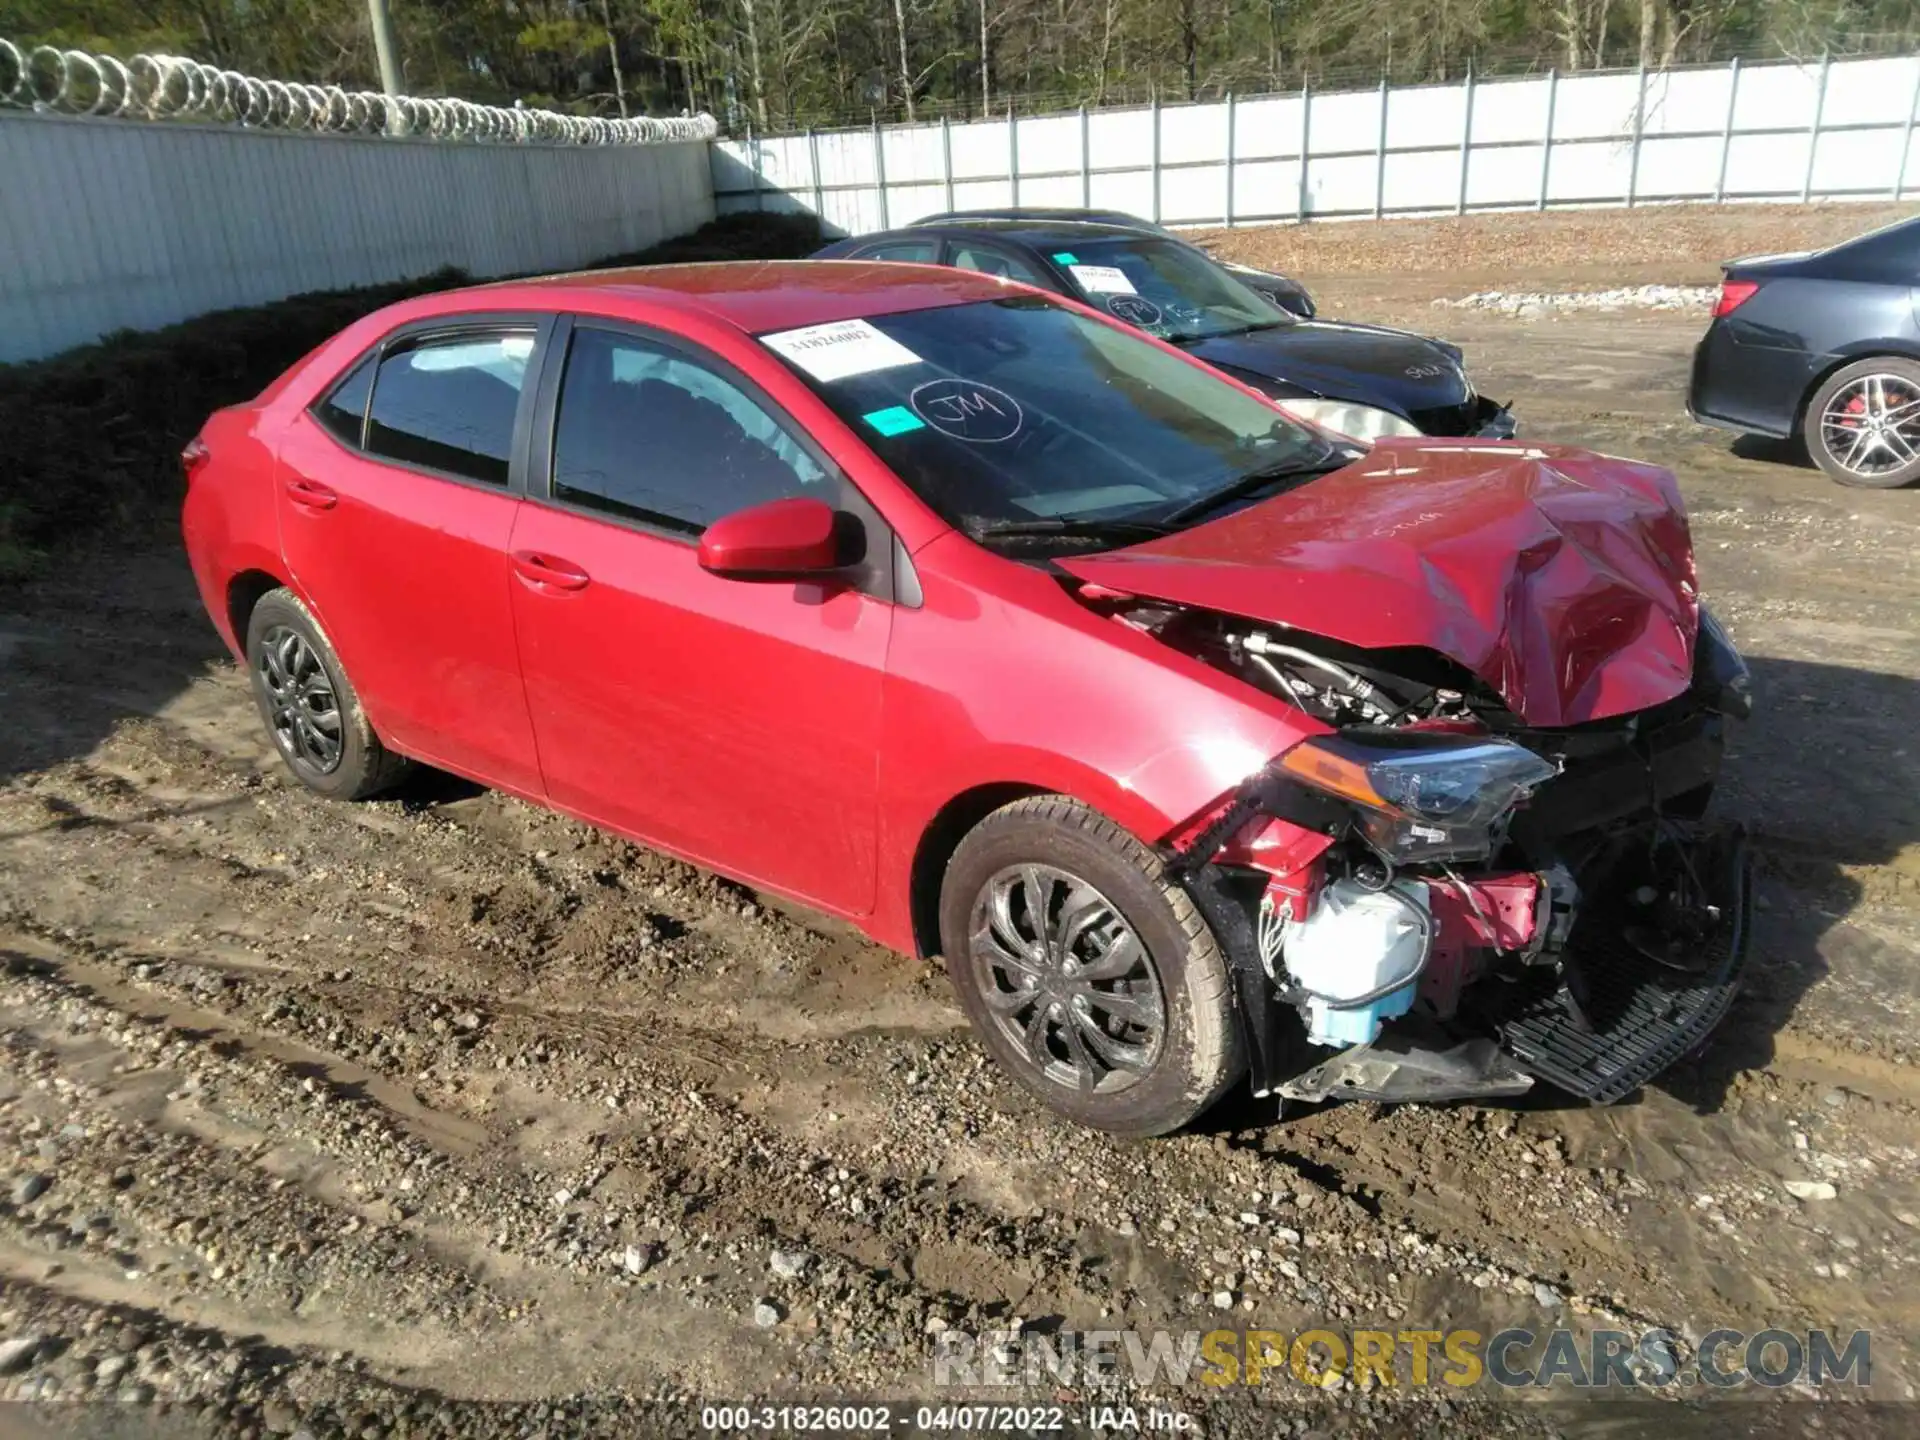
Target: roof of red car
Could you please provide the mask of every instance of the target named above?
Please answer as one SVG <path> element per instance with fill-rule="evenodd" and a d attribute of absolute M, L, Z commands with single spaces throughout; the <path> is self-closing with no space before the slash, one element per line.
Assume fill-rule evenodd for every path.
<path fill-rule="evenodd" d="M 589 271 L 504 282 L 495 288 L 532 287 L 554 290 L 611 292 L 630 295 L 638 301 L 709 314 L 751 333 L 763 333 L 866 316 L 946 306 L 1005 295 L 1006 283 L 979 273 L 943 267 L 868 261 L 793 260 L 702 263 Z"/>

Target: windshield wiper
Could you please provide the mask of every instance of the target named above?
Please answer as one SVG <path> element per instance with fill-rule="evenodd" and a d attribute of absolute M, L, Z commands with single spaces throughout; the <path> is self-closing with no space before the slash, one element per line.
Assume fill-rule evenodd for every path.
<path fill-rule="evenodd" d="M 1285 327 L 1295 322 L 1282 320 L 1256 322 L 1215 332 L 1203 337 L 1209 339 L 1228 338 Z"/>
<path fill-rule="evenodd" d="M 1232 338 L 1285 326 L 1288 322 L 1276 321 L 1272 322 L 1258 322 L 1219 330 L 1170 333 L 1160 337 L 1170 344 L 1181 348 L 1223 338 Z"/>
<path fill-rule="evenodd" d="M 1280 480 L 1294 478 L 1302 479 L 1332 472 L 1349 464 L 1355 456 L 1350 452 L 1330 445 L 1309 459 L 1292 459 L 1253 470 L 1217 490 L 1196 498 L 1161 517 L 1158 523 L 1170 530 L 1194 520 L 1235 500 L 1256 494 Z"/>
<path fill-rule="evenodd" d="M 966 522 L 964 529 L 975 540 L 1035 537 L 1105 540 L 1148 539 L 1162 537 L 1170 532 L 1167 524 L 1160 521 L 1117 519 L 1106 520 L 1065 517 L 1038 517 L 1030 519 L 985 519 Z"/>

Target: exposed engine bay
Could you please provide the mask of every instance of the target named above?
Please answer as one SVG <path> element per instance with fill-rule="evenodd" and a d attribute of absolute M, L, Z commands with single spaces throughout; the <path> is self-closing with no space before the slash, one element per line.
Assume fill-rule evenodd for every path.
<path fill-rule="evenodd" d="M 1431 1100 L 1521 1093 L 1540 1078 L 1599 1104 L 1618 1099 L 1699 1045 L 1730 1004 L 1745 955 L 1746 874 L 1742 837 L 1700 823 L 1718 771 L 1724 722 L 1751 709 L 1746 667 L 1709 613 L 1702 610 L 1691 685 L 1665 704 L 1558 729 L 1528 726 L 1482 681 L 1444 656 L 1423 650 L 1365 651 L 1298 632 L 1171 604 L 1141 603 L 1119 608 L 1114 617 L 1248 682 L 1332 728 L 1276 758 L 1168 852 L 1169 872 L 1192 888 L 1245 972 L 1240 997 L 1256 1064 L 1256 1089 L 1303 1099 Z"/>
<path fill-rule="evenodd" d="M 1278 632 L 1224 615 L 1148 603 L 1122 612 L 1117 618 L 1236 675 L 1331 725 L 1396 725 L 1424 719 L 1473 719 L 1466 688 L 1472 678 L 1442 657 L 1412 650 L 1380 655 L 1289 631 Z"/>

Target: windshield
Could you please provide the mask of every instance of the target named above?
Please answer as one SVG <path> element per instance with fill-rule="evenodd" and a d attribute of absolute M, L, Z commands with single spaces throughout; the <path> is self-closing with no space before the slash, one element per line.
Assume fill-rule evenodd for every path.
<path fill-rule="evenodd" d="M 1113 325 L 1073 312 L 1040 295 L 1010 298 L 847 321 L 762 336 L 906 482 L 950 523 L 978 534 L 1012 524 L 1154 522 L 1259 472 L 1324 463 L 1331 448 L 1319 433 L 1295 423 L 1260 398 Z"/>
<path fill-rule="evenodd" d="M 1178 242 L 1145 235 L 1078 243 L 1051 255 L 1071 279 L 1079 298 L 1153 334 L 1179 343 L 1293 323 L 1294 317 L 1196 251 Z"/>

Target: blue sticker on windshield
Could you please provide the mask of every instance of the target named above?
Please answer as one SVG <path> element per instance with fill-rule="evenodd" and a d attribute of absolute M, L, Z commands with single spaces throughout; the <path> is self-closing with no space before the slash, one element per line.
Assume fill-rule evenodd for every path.
<path fill-rule="evenodd" d="M 863 421 L 885 438 L 924 428 L 926 423 L 905 406 L 894 406 L 867 413 L 862 416 Z"/>
<path fill-rule="evenodd" d="M 1052 257 L 1056 263 L 1064 265 L 1075 265 L 1079 263 L 1076 255 L 1071 252 L 1056 252 Z"/>

